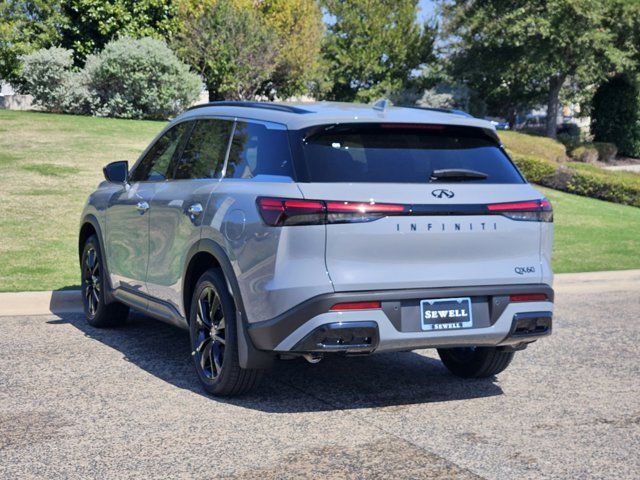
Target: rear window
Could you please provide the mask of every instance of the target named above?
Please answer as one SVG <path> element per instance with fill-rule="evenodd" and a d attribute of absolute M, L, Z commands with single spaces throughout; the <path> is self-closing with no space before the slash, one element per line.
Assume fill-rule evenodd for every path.
<path fill-rule="evenodd" d="M 435 125 L 379 124 L 357 124 L 315 127 L 301 132 L 297 140 L 307 178 L 299 180 L 312 182 L 399 183 L 459 182 L 480 183 L 524 183 L 520 174 L 493 138 L 479 128 Z M 451 170 L 464 170 L 458 177 L 451 177 Z"/>

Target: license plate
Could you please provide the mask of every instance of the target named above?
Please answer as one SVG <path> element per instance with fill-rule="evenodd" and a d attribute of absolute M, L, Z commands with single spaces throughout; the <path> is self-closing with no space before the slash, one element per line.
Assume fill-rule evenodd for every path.
<path fill-rule="evenodd" d="M 473 326 L 471 304 L 471 300 L 468 296 L 464 298 L 452 298 L 423 300 L 420 302 L 421 314 L 421 322 L 422 330 L 427 331 L 437 331 L 470 328 Z"/>

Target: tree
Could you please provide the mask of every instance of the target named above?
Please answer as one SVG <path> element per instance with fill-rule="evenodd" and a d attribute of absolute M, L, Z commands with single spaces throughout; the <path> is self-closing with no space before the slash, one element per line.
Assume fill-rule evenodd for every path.
<path fill-rule="evenodd" d="M 255 10 L 241 7 L 228 0 L 218 0 L 211 8 L 207 8 L 200 14 L 184 18 L 184 24 L 176 37 L 175 46 L 179 56 L 196 69 L 204 79 L 210 101 L 225 99 L 249 99 L 254 97 L 276 69 L 276 60 L 281 47 L 277 34 Z"/>
<path fill-rule="evenodd" d="M 629 75 L 619 75 L 609 80 L 599 87 L 593 99 L 591 113 L 591 129 L 595 141 L 614 143 L 621 154 L 640 158 L 640 87 L 637 77 Z"/>
<path fill-rule="evenodd" d="M 258 55 L 265 49 L 273 53 L 267 58 L 273 63 L 268 67 L 269 75 L 260 75 L 261 86 L 254 92 L 271 98 L 276 97 L 284 98 L 307 91 L 311 82 L 317 77 L 319 69 L 320 45 L 324 30 L 321 11 L 316 0 L 177 0 L 179 23 L 180 27 L 174 46 L 184 60 L 188 62 L 205 76 L 221 74 L 213 72 L 219 68 L 227 67 L 216 67 L 217 59 L 208 57 L 206 50 L 194 51 L 193 46 L 202 46 L 215 41 L 215 37 L 220 35 L 228 37 L 227 27 L 237 23 L 221 22 L 216 22 L 213 16 L 222 14 L 224 8 L 232 8 L 236 15 L 240 15 L 244 22 L 248 16 L 258 29 L 268 33 L 270 45 L 258 45 Z M 207 82 L 211 98 L 218 98 L 221 94 L 216 89 L 215 82 Z"/>
<path fill-rule="evenodd" d="M 409 82 L 413 71 L 432 58 L 435 29 L 427 24 L 420 26 L 416 20 L 418 0 L 372 0 L 365 2 L 354 0 L 324 0 L 324 6 L 331 21 L 323 47 L 323 53 L 329 67 L 331 88 L 326 96 L 331 99 L 351 101 L 356 100 L 368 102 L 378 97 L 389 95 L 405 88 Z"/>
<path fill-rule="evenodd" d="M 280 97 L 284 98 L 306 92 L 321 68 L 320 55 L 321 42 L 324 34 L 324 25 L 322 19 L 322 13 L 316 0 L 265 0 L 260 4 L 261 11 L 268 25 L 274 29 L 281 42 L 281 47 L 274 73 L 264 87 L 264 93 L 270 96 L 274 93 Z"/>
<path fill-rule="evenodd" d="M 514 0 L 507 2 L 500 0 L 445 0 L 442 5 L 444 36 L 447 42 L 447 50 L 454 74 L 463 77 L 471 87 L 484 91 L 488 98 L 514 108 L 534 102 L 542 96 L 546 98 L 547 110 L 546 135 L 555 139 L 560 93 L 567 78 L 584 85 L 598 82 L 617 69 L 630 62 L 631 53 L 620 47 L 616 33 L 610 26 L 615 7 L 623 0 Z"/>
<path fill-rule="evenodd" d="M 64 20 L 59 2 L 48 0 L 3 0 L 0 4 L 0 78 L 13 82 L 18 81 L 20 66 L 20 56 L 30 53 L 41 48 L 47 48 L 56 44 L 59 40 L 59 32 Z"/>
<path fill-rule="evenodd" d="M 73 50 L 77 64 L 82 64 L 87 55 L 100 51 L 110 41 L 118 36 L 128 36 L 134 38 L 150 37 L 166 40 L 172 36 L 177 27 L 175 2 L 171 0 L 67 0 L 62 3 L 62 14 L 67 18 L 61 32 L 61 43 L 63 47 Z"/>

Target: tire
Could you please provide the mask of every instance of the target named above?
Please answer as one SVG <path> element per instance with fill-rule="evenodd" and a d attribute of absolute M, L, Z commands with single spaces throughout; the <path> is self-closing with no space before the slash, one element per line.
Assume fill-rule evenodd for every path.
<path fill-rule="evenodd" d="M 438 349 L 438 353 L 444 365 L 455 375 L 464 378 L 484 378 L 493 376 L 505 370 L 509 365 L 514 357 L 514 352 L 505 351 L 499 350 L 495 347 L 467 347 L 462 348 Z"/>
<path fill-rule="evenodd" d="M 191 349 L 197 374 L 205 390 L 210 394 L 217 396 L 235 396 L 247 393 L 257 386 L 262 375 L 262 370 L 244 369 L 239 365 L 235 302 L 228 291 L 226 281 L 220 269 L 209 269 L 199 279 L 194 290 L 189 315 Z"/>
<path fill-rule="evenodd" d="M 100 245 L 96 235 L 92 235 L 85 242 L 81 259 L 82 300 L 86 319 L 89 325 L 99 328 L 112 327 L 123 324 L 127 319 L 129 312 L 129 307 L 118 302 L 106 303 L 105 298 L 106 274 L 103 264 Z"/>

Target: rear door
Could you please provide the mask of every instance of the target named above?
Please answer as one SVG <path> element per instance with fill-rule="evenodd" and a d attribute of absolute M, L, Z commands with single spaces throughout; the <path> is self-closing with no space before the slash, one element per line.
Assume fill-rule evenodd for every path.
<path fill-rule="evenodd" d="M 158 186 L 151 201 L 149 235 L 149 256 L 147 286 L 150 295 L 169 304 L 177 311 L 186 316 L 186 312 L 182 312 L 182 282 L 186 259 L 191 247 L 199 240 L 200 236 L 203 214 L 212 192 L 218 187 L 233 127 L 233 120 L 211 119 L 198 119 L 195 123 L 188 139 L 179 153 L 175 157 L 169 173 L 170 178 Z"/>
<path fill-rule="evenodd" d="M 541 279 L 541 226 L 536 212 L 518 214 L 518 209 L 542 210 L 541 195 L 527 184 L 499 146 L 493 133 L 476 128 L 433 125 L 370 125 L 329 126 L 301 133 L 299 151 L 304 159 L 297 168 L 304 169 L 299 187 L 307 199 L 325 200 L 328 221 L 326 228 L 326 266 L 336 291 L 377 290 L 447 286 L 493 285 L 519 283 L 538 283 Z"/>

